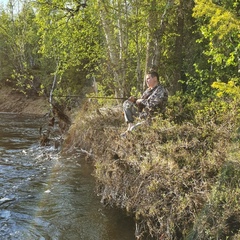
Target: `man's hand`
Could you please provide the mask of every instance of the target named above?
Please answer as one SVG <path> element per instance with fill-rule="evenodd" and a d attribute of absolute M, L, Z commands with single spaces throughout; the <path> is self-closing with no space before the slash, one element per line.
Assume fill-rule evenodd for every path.
<path fill-rule="evenodd" d="M 145 107 L 142 103 L 142 101 L 145 99 L 137 99 L 136 102 L 137 108 L 138 106 L 138 111 L 141 112 L 142 112 L 142 111 L 144 108 Z"/>
<path fill-rule="evenodd" d="M 137 99 L 133 96 L 131 96 L 127 99 L 130 101 L 134 103 L 136 103 Z"/>
<path fill-rule="evenodd" d="M 137 99 L 136 102 L 137 105 L 141 104 L 143 100 L 144 99 Z"/>

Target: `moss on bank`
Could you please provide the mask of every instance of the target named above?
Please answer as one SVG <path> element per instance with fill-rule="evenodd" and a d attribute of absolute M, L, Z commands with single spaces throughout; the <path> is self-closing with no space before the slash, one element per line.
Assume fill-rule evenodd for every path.
<path fill-rule="evenodd" d="M 150 126 L 143 125 L 122 139 L 119 134 L 126 129 L 120 107 L 102 108 L 91 103 L 86 103 L 75 117 L 74 122 L 65 141 L 64 151 L 80 151 L 94 164 L 95 168 L 94 174 L 97 182 L 97 192 L 101 197 L 104 204 L 124 209 L 136 220 L 136 239 L 238 239 L 240 226 L 240 208 L 239 204 L 240 194 L 240 164 L 239 137 L 237 130 L 239 123 L 239 114 L 237 108 L 223 109 L 217 102 L 214 108 L 207 104 L 191 103 L 182 102 L 171 99 L 169 106 L 166 119 L 160 117 L 154 120 Z"/>

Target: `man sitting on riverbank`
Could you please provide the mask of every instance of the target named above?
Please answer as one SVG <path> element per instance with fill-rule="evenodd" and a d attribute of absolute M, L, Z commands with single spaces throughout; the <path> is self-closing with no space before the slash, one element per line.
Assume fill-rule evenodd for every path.
<path fill-rule="evenodd" d="M 148 119 L 150 119 L 157 113 L 164 113 L 168 98 L 168 92 L 159 82 L 159 77 L 158 73 L 154 71 L 149 71 L 146 76 L 146 83 L 148 87 L 142 95 L 140 99 L 136 99 L 136 98 L 132 96 L 127 99 L 123 104 L 123 110 L 124 114 L 125 122 L 129 124 L 126 132 L 122 134 L 123 136 L 128 132 L 133 130 L 137 126 L 143 123 Z M 140 123 L 134 124 L 134 119 L 137 117 L 144 120 Z"/>

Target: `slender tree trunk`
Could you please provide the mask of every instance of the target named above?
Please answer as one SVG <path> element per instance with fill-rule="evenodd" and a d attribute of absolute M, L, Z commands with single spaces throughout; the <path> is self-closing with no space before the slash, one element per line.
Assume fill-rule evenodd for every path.
<path fill-rule="evenodd" d="M 180 0 L 180 3 L 178 8 L 177 21 L 177 35 L 175 43 L 175 50 L 174 67 L 175 65 L 174 72 L 174 78 L 172 84 L 172 88 L 173 92 L 179 91 L 181 87 L 179 81 L 182 77 L 183 61 L 183 46 L 184 26 L 184 0 Z"/>
<path fill-rule="evenodd" d="M 52 85 L 49 97 L 49 102 L 52 106 L 53 102 L 52 100 L 53 100 L 52 96 L 53 98 L 53 91 L 55 90 L 57 82 L 57 78 L 59 66 L 59 62 L 57 60 L 56 65 L 56 71 L 55 71 Z"/>
<path fill-rule="evenodd" d="M 157 27 L 157 13 L 155 9 L 156 9 L 156 0 L 152 0 L 151 3 L 148 20 L 148 27 L 149 31 L 147 37 L 147 42 L 146 57 L 145 74 L 146 76 L 146 72 L 148 72 L 150 68 L 153 68 L 153 59 L 155 47 L 155 42 L 156 40 L 155 35 L 154 37 Z M 144 89 L 146 85 L 145 81 L 145 77 L 144 76 L 143 85 L 143 89 Z"/>
<path fill-rule="evenodd" d="M 160 43 L 165 30 L 165 22 L 168 12 L 169 8 L 173 5 L 174 1 L 175 0 L 168 0 L 165 7 L 163 12 L 160 16 L 156 10 L 157 2 L 158 1 L 155 0 L 151 1 L 151 8 L 149 12 L 149 16 L 148 23 L 149 31 L 147 41 L 146 61 L 145 70 L 145 76 L 147 71 L 149 71 L 149 69 L 153 69 L 157 72 L 159 67 L 160 61 L 160 55 L 161 51 L 160 47 Z M 146 84 L 144 78 L 143 85 L 145 89 Z"/>
<path fill-rule="evenodd" d="M 124 59 L 125 57 L 123 53 L 125 48 L 124 43 L 124 33 L 123 28 L 124 28 L 122 24 L 121 15 L 118 15 L 118 19 L 116 24 L 111 19 L 110 15 L 108 11 L 106 3 L 101 0 L 97 0 L 100 8 L 101 21 L 103 26 L 106 42 L 107 47 L 110 61 L 110 63 L 114 78 L 115 96 L 118 97 L 123 97 L 124 93 L 125 70 Z M 116 29 L 114 28 L 114 24 L 118 25 L 118 34 L 114 34 Z"/>

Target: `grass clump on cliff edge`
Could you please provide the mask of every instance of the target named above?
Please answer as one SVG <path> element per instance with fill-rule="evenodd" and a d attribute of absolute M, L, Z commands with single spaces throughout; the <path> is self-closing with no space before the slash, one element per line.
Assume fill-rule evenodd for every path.
<path fill-rule="evenodd" d="M 159 117 L 149 126 L 143 126 L 128 134 L 126 138 L 121 138 L 120 133 L 125 130 L 121 108 L 102 108 L 98 106 L 89 106 L 76 116 L 75 123 L 70 130 L 69 135 L 65 143 L 66 148 L 80 150 L 95 164 L 95 175 L 97 182 L 97 192 L 101 197 L 104 204 L 124 209 L 133 216 L 136 222 L 136 239 L 237 239 L 240 228 L 240 212 L 239 201 L 240 197 L 239 128 L 239 102 L 213 101 L 197 103 L 188 99 L 181 99 L 177 96 L 170 98 L 166 119 Z"/>

